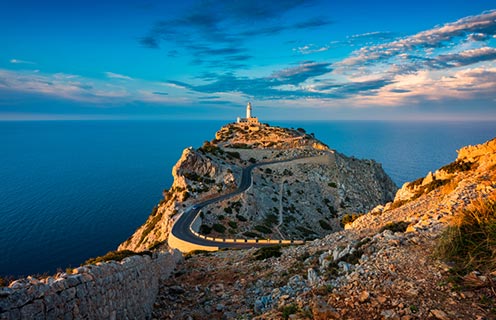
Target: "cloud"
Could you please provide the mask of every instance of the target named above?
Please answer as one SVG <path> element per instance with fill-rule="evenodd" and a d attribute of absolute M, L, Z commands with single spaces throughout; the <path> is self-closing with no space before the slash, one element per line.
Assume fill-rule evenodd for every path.
<path fill-rule="evenodd" d="M 110 72 L 104 72 L 107 78 L 111 79 L 128 80 L 134 80 L 131 77 L 124 75 L 116 73 Z"/>
<path fill-rule="evenodd" d="M 109 73 L 110 79 L 125 80 L 118 83 L 104 79 L 89 78 L 77 75 L 60 73 L 51 74 L 22 70 L 24 71 L 13 71 L 0 69 L 0 89 L 22 97 L 30 95 L 46 96 L 58 99 L 62 99 L 98 105 L 120 105 L 135 101 L 158 102 L 180 102 L 185 100 L 177 97 L 169 97 L 169 90 L 163 90 L 165 84 L 135 79 L 132 81 L 127 81 L 129 77 L 113 73 Z"/>
<path fill-rule="evenodd" d="M 303 20 L 289 23 L 282 23 L 280 18 L 291 11 L 313 5 L 316 0 L 282 0 L 275 2 L 260 0 L 247 0 L 229 1 L 206 0 L 195 2 L 173 19 L 164 20 L 156 22 L 145 36 L 139 39 L 139 43 L 143 46 L 157 50 L 162 42 L 172 43 L 177 47 L 183 48 L 193 55 L 191 62 L 194 66 L 204 64 L 209 67 L 233 69 L 246 68 L 247 64 L 231 62 L 247 60 L 252 57 L 248 53 L 249 49 L 245 44 L 247 40 L 262 36 L 271 36 L 288 30 L 301 30 L 321 27 L 332 23 L 327 19 L 319 16 L 307 18 Z"/>
<path fill-rule="evenodd" d="M 374 32 L 370 32 L 359 34 L 352 35 L 347 38 L 356 39 L 387 39 L 391 38 L 392 34 L 391 32 L 376 31 Z"/>
<path fill-rule="evenodd" d="M 476 49 L 468 50 L 457 53 L 453 53 L 440 55 L 431 61 L 434 62 L 433 67 L 459 67 L 477 63 L 485 61 L 496 60 L 496 48 L 486 47 Z"/>
<path fill-rule="evenodd" d="M 235 104 L 231 101 L 225 100 L 202 100 L 198 102 L 199 104 L 208 105 L 231 105 Z"/>
<path fill-rule="evenodd" d="M 331 97 L 331 95 L 310 90 L 309 86 L 305 85 L 305 81 L 327 74 L 331 71 L 330 63 L 321 62 L 305 61 L 296 66 L 284 69 L 274 72 L 269 76 L 256 78 L 240 77 L 230 73 L 219 75 L 213 74 L 209 75 L 211 82 L 206 84 L 198 85 L 192 85 L 184 82 L 170 81 L 173 85 L 188 89 L 196 92 L 212 94 L 229 92 L 252 97 L 259 99 L 294 99 L 304 97 Z"/>
<path fill-rule="evenodd" d="M 35 64 L 35 62 L 23 60 L 17 59 L 11 59 L 9 62 L 12 64 Z"/>
<path fill-rule="evenodd" d="M 301 47 L 295 48 L 293 48 L 293 51 L 295 51 L 301 54 L 305 55 L 315 53 L 328 51 L 331 48 L 328 46 L 320 46 L 320 47 L 313 44 L 309 44 Z"/>
<path fill-rule="evenodd" d="M 139 43 L 144 47 L 150 48 L 153 49 L 158 49 L 159 47 L 159 39 L 153 36 L 144 36 L 146 37 L 142 37 L 139 39 Z"/>
<path fill-rule="evenodd" d="M 304 82 L 308 79 L 324 75 L 332 71 L 330 68 L 331 64 L 325 62 L 319 63 L 310 61 L 301 63 L 297 66 L 277 71 L 272 74 L 271 77 L 279 80 L 283 84 L 289 84 L 296 85 Z"/>
<path fill-rule="evenodd" d="M 492 10 L 481 14 L 460 19 L 452 23 L 448 23 L 444 25 L 387 43 L 371 46 L 362 47 L 361 49 L 353 53 L 352 56 L 340 62 L 343 67 L 348 66 L 366 65 L 391 59 L 401 54 L 418 49 L 440 48 L 447 45 L 456 38 L 476 34 L 478 39 L 483 39 L 496 34 L 496 10 Z"/>
<path fill-rule="evenodd" d="M 495 96 L 494 88 L 496 87 L 496 67 L 491 68 L 473 68 L 446 73 L 446 70 L 424 70 L 409 74 L 397 75 L 386 85 L 378 89 L 374 96 L 355 95 L 350 97 L 349 103 L 354 105 L 371 106 L 391 106 L 416 105 L 431 101 L 468 100 L 480 102 L 484 101 L 488 102 L 494 100 Z"/>

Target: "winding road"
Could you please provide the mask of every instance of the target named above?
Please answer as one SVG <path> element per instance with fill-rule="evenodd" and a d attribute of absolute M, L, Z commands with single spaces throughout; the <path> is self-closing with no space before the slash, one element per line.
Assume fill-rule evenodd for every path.
<path fill-rule="evenodd" d="M 174 224 L 170 233 L 177 238 L 183 241 L 201 246 L 221 248 L 244 248 L 274 245 L 274 243 L 263 243 L 263 240 L 257 243 L 251 242 L 244 242 L 240 239 L 236 242 L 221 242 L 204 239 L 197 236 L 191 232 L 190 227 L 200 210 L 206 206 L 217 202 L 222 201 L 244 192 L 251 186 L 252 180 L 252 170 L 257 167 L 261 166 L 293 161 L 308 158 L 312 158 L 316 156 L 309 157 L 301 157 L 285 160 L 270 161 L 253 164 L 243 169 L 240 184 L 236 191 L 210 199 L 204 201 L 191 206 L 185 210 L 185 211 Z"/>

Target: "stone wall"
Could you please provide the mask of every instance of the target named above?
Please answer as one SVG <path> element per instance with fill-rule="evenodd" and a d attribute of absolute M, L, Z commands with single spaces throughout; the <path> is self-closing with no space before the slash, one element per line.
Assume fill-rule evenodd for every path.
<path fill-rule="evenodd" d="M 14 281 L 9 287 L 0 288 L 0 320 L 9 319 L 149 319 L 159 289 L 159 280 L 169 277 L 176 265 L 182 260 L 182 255 L 178 250 L 162 253 L 154 253 L 152 257 L 145 255 L 139 255 L 128 257 L 119 262 L 113 261 L 84 266 L 74 269 L 72 274 L 62 273 L 55 277 L 50 277 L 40 280 L 31 277 Z"/>

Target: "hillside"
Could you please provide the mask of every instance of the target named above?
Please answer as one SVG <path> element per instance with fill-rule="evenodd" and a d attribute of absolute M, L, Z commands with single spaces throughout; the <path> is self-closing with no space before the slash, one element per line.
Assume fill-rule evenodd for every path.
<path fill-rule="evenodd" d="M 494 228 L 496 224 L 496 139 L 481 145 L 467 147 L 458 151 L 458 159 L 425 177 L 406 184 L 397 192 L 395 200 L 372 210 L 347 225 L 346 229 L 300 246 L 242 250 L 232 250 L 189 255 L 174 278 L 162 282 L 161 291 L 153 314 L 157 318 L 192 319 L 446 319 L 496 319 L 496 244 Z M 446 238 L 447 226 L 451 228 L 469 213 L 480 218 L 483 207 L 489 208 L 485 215 L 488 222 L 471 223 L 489 227 L 489 238 L 475 242 L 476 249 L 484 245 L 487 251 L 477 266 L 471 258 L 462 270 L 455 259 L 442 258 L 440 246 Z M 462 259 L 475 255 L 476 251 L 468 251 Z"/>
<path fill-rule="evenodd" d="M 201 211 L 202 223 L 199 231 L 203 234 L 216 237 L 290 239 L 314 239 L 342 229 L 340 222 L 343 215 L 353 213 L 364 213 L 376 206 L 392 200 L 397 188 L 378 163 L 371 160 L 361 160 L 343 155 L 329 148 L 303 129 L 290 129 L 274 127 L 264 124 L 228 124 L 219 130 L 212 141 L 207 141 L 199 149 L 187 148 L 172 170 L 174 181 L 170 189 L 164 192 L 164 199 L 155 207 L 147 221 L 126 241 L 119 246 L 119 250 L 141 251 L 164 245 L 170 232 L 174 220 L 190 206 L 203 200 L 234 191 L 239 185 L 243 168 L 251 164 L 282 160 L 287 162 L 260 166 L 253 170 L 253 182 L 248 191 L 232 198 L 213 204 Z"/>

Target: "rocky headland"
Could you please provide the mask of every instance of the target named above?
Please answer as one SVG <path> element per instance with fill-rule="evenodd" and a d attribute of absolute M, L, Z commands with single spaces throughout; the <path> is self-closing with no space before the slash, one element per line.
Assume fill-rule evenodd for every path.
<path fill-rule="evenodd" d="M 219 130 L 212 141 L 207 141 L 199 149 L 187 148 L 172 170 L 174 180 L 170 189 L 164 191 L 164 198 L 154 209 L 147 221 L 126 241 L 120 245 L 119 250 L 141 251 L 166 245 L 166 241 L 174 221 L 189 206 L 204 200 L 234 191 L 239 185 L 242 168 L 249 165 L 280 160 L 288 161 L 259 166 L 252 171 L 253 183 L 246 192 L 203 208 L 201 213 L 202 223 L 199 230 L 201 234 L 216 237 L 246 239 L 288 239 L 309 240 L 319 238 L 342 229 L 340 222 L 344 215 L 364 213 L 380 204 L 384 204 L 393 199 L 397 188 L 378 163 L 372 160 L 361 160 L 346 156 L 328 147 L 303 129 L 289 129 L 260 124 L 235 123 L 226 125 Z"/>

